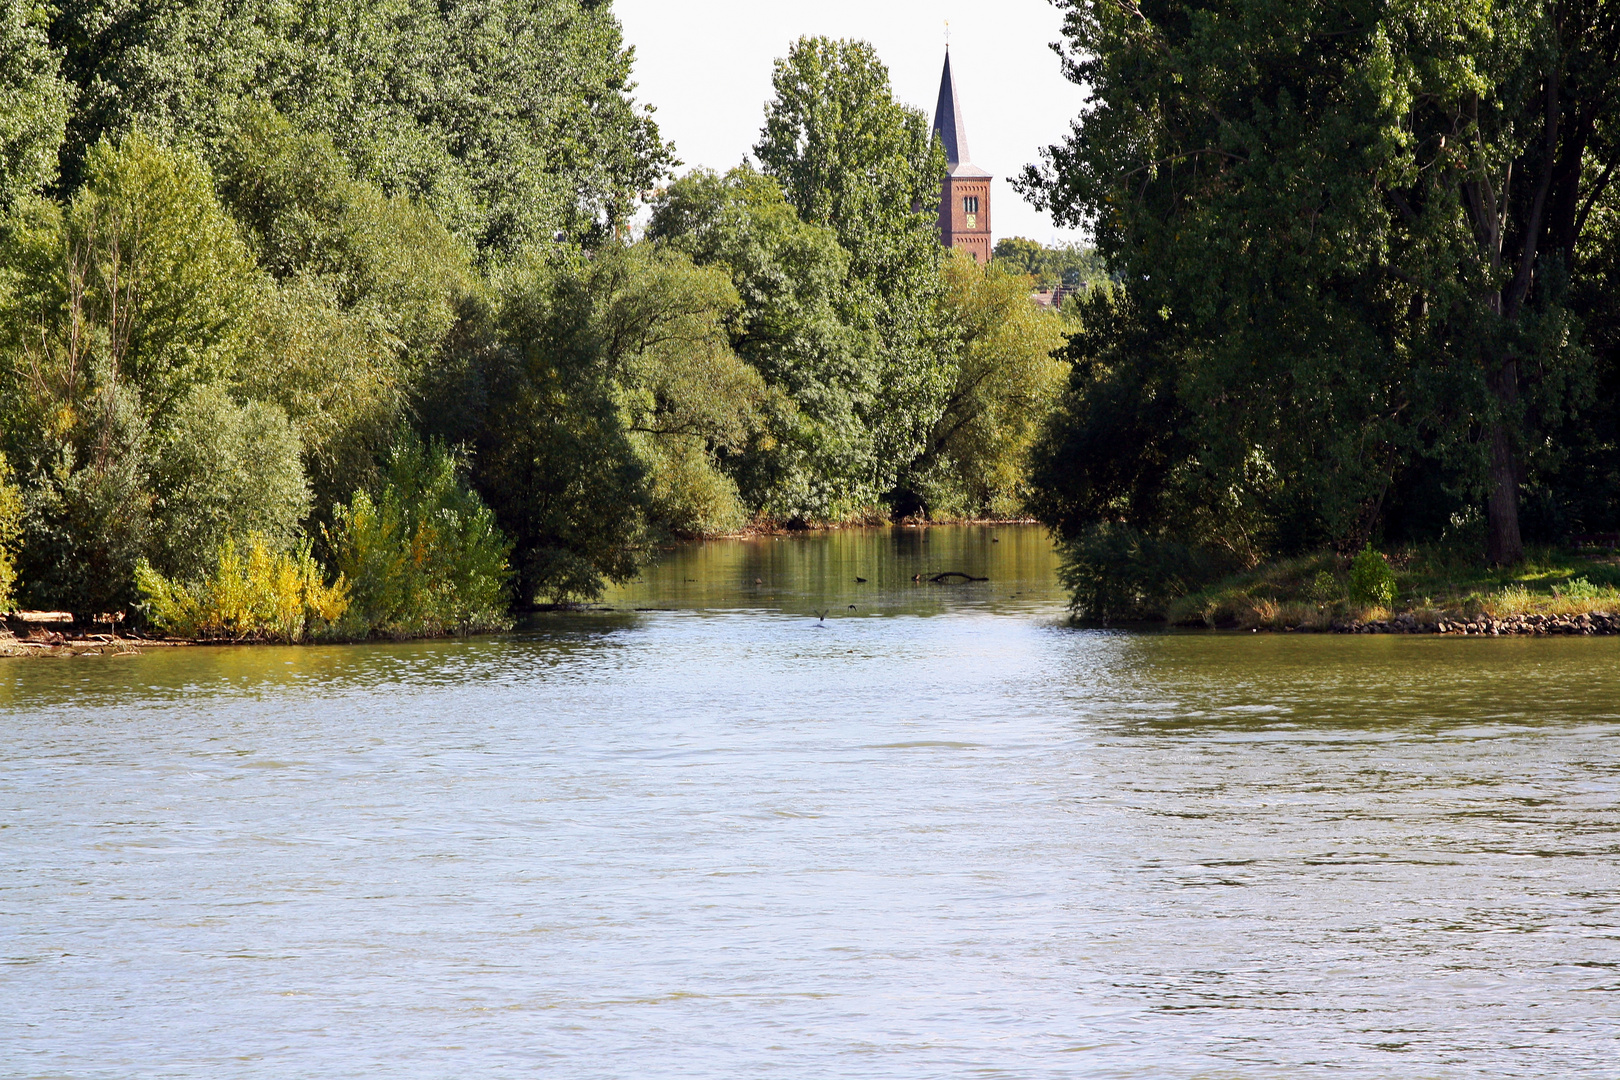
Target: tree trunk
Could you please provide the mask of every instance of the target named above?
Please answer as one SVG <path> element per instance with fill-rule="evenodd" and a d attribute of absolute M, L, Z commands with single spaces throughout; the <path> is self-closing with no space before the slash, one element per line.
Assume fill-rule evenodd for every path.
<path fill-rule="evenodd" d="M 1520 532 L 1518 491 L 1519 479 L 1518 463 L 1508 417 L 1504 414 L 1492 424 L 1489 434 L 1490 439 L 1489 492 L 1486 505 L 1487 529 L 1487 562 L 1501 567 L 1513 565 L 1523 560 L 1523 545 Z M 1500 368 L 1492 388 L 1505 414 L 1517 405 L 1517 362 L 1509 359 Z"/>

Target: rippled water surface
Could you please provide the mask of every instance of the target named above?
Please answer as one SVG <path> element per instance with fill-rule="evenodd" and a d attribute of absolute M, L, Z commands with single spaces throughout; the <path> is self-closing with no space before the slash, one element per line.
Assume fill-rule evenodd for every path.
<path fill-rule="evenodd" d="M 1620 1076 L 1620 641 L 1123 634 L 1066 629 L 1042 533 L 961 528 L 724 542 L 673 553 L 596 613 L 550 617 L 505 638 L 374 647 L 170 650 L 131 659 L 0 660 L 0 1075 L 11 1077 L 1507 1077 Z M 990 580 L 956 585 L 912 581 L 951 569 Z"/>

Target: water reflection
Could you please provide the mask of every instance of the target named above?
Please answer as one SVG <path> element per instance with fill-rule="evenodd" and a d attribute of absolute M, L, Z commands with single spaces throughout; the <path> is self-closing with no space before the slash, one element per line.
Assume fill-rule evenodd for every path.
<path fill-rule="evenodd" d="M 0 1070 L 18 1076 L 632 1076 L 939 1077 L 1600 1076 L 1613 1072 L 1620 982 L 1620 755 L 1615 642 L 1095 633 L 1067 628 L 1039 535 L 938 530 L 923 541 L 889 532 L 747 542 L 674 552 L 601 614 L 548 616 L 505 638 L 328 649 L 187 649 L 122 660 L 27 661 L 0 665 Z M 918 586 L 919 565 L 974 570 L 999 589 Z M 837 595 L 859 611 L 819 620 L 806 609 Z"/>
<path fill-rule="evenodd" d="M 1056 556 L 1044 527 L 1011 525 L 920 528 L 892 527 L 726 540 L 674 548 L 648 568 L 639 581 L 611 591 L 606 601 L 615 607 L 720 610 L 771 610 L 805 614 L 824 609 L 832 615 L 927 615 L 966 610 L 1009 612 L 1048 611 L 1062 602 L 1055 578 Z M 931 580 L 941 574 L 959 574 L 985 581 Z"/>

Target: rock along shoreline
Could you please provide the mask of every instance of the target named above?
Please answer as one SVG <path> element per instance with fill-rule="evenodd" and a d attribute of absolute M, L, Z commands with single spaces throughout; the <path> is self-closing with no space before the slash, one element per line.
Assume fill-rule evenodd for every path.
<path fill-rule="evenodd" d="M 1428 634 L 1472 636 L 1587 636 L 1620 634 L 1620 616 L 1603 613 L 1572 615 L 1523 614 L 1497 617 L 1481 616 L 1470 619 L 1456 615 L 1425 623 L 1409 612 L 1386 620 L 1360 622 L 1350 621 L 1333 623 L 1329 632 L 1345 634 Z"/>

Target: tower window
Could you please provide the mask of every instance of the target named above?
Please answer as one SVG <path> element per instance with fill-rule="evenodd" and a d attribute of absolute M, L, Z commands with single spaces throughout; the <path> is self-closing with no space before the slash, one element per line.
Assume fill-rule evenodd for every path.
<path fill-rule="evenodd" d="M 977 214 L 979 209 L 979 200 L 977 196 L 967 196 L 963 198 L 963 212 L 969 214 Z"/>

